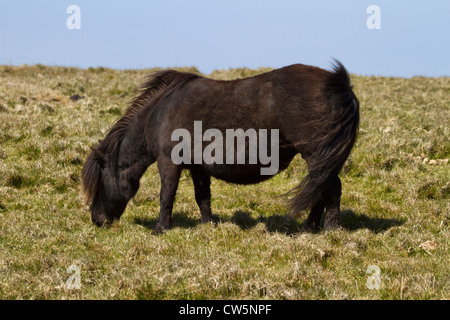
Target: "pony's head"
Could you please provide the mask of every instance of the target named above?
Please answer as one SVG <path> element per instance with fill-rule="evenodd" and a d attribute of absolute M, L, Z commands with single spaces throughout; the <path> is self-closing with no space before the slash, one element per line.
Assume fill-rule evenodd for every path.
<path fill-rule="evenodd" d="M 82 172 L 82 186 L 86 201 L 90 206 L 92 222 L 99 226 L 107 225 L 111 223 L 115 220 L 119 220 L 125 209 L 128 202 L 136 193 L 139 187 L 139 179 L 130 178 L 127 172 L 119 172 L 113 164 L 109 161 L 109 157 L 96 148 L 91 148 L 91 152 L 88 156 Z"/>
<path fill-rule="evenodd" d="M 91 152 L 88 156 L 82 172 L 82 186 L 87 204 L 91 204 L 91 211 L 92 221 L 99 226 L 118 220 L 123 213 L 129 200 L 135 195 L 139 187 L 140 178 L 148 166 L 155 161 L 154 156 L 144 147 L 139 147 L 139 141 L 144 139 L 142 133 L 138 130 L 134 121 L 140 111 L 151 105 L 157 97 L 170 87 L 200 76 L 194 74 L 177 72 L 172 70 L 166 70 L 152 74 L 142 86 L 140 95 L 133 99 L 131 105 L 124 114 L 112 127 L 104 140 L 95 148 L 91 148 Z M 126 134 L 134 134 L 132 142 L 125 138 Z"/>

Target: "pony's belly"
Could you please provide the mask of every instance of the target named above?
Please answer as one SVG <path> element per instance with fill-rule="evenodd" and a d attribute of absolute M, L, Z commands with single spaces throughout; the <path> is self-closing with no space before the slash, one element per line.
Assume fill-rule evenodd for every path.
<path fill-rule="evenodd" d="M 274 168 L 274 162 L 267 165 L 262 165 L 261 163 L 253 164 L 212 164 L 210 165 L 204 164 L 199 165 L 205 173 L 216 178 L 227 182 L 239 184 L 255 184 L 269 179 L 278 173 L 286 169 L 294 157 L 296 153 L 294 149 L 283 149 L 278 160 Z M 271 167 L 276 169 L 271 170 L 268 175 L 267 168 Z"/>
<path fill-rule="evenodd" d="M 239 184 L 253 184 L 261 182 L 267 180 L 271 178 L 281 170 L 278 169 L 275 174 L 268 175 L 266 174 L 261 174 L 261 169 L 264 167 L 259 165 L 231 164 L 216 164 L 212 165 L 201 165 L 204 172 L 216 178 L 227 182 Z"/>

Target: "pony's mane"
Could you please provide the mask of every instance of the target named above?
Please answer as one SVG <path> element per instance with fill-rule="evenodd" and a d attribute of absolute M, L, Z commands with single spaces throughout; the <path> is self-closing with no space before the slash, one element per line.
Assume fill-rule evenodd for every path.
<path fill-rule="evenodd" d="M 125 113 L 110 129 L 105 139 L 100 141 L 96 147 L 91 147 L 92 151 L 87 158 L 82 173 L 82 187 L 85 197 L 87 203 L 92 202 L 97 191 L 101 172 L 101 163 L 106 157 L 110 169 L 115 170 L 117 167 L 118 155 L 121 143 L 125 133 L 129 125 L 140 111 L 152 105 L 170 88 L 175 88 L 189 80 L 200 77 L 196 74 L 179 72 L 174 70 L 165 70 L 156 72 L 148 76 L 144 82 L 139 88 L 139 93 L 131 102 Z"/>
<path fill-rule="evenodd" d="M 183 73 L 171 70 L 157 72 L 148 76 L 145 82 L 139 88 L 140 94 L 133 99 L 125 113 L 110 129 L 105 139 L 98 145 L 97 149 L 104 154 L 108 154 L 111 168 L 116 168 L 119 147 L 126 130 L 137 114 L 146 107 L 153 105 L 152 102 L 155 101 L 163 95 L 169 87 L 174 88 L 188 80 L 198 77 L 197 75 L 189 73 Z"/>

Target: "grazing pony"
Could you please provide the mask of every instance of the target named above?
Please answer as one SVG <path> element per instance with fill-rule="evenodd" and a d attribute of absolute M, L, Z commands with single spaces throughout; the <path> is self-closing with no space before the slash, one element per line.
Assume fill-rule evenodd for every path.
<path fill-rule="evenodd" d="M 112 127 L 104 140 L 90 150 L 82 172 L 82 185 L 87 204 L 91 204 L 91 218 L 96 225 L 102 226 L 120 218 L 130 199 L 137 193 L 140 179 L 150 165 L 157 161 L 161 182 L 159 219 L 153 232 L 157 234 L 171 227 L 172 210 L 181 171 L 185 169 L 190 170 L 195 188 L 195 198 L 201 212 L 201 222 L 211 221 L 210 190 L 211 176 L 229 182 L 239 184 L 252 184 L 266 180 L 287 167 L 296 154 L 300 153 L 307 163 L 308 173 L 298 186 L 291 191 L 290 208 L 291 215 L 296 215 L 307 209 L 312 209 L 303 227 L 308 230 L 317 230 L 325 209 L 326 213 L 324 228 L 340 226 L 340 211 L 341 183 L 338 175 L 350 153 L 357 136 L 359 120 L 359 102 L 352 90 L 348 72 L 340 62 L 335 59 L 332 71 L 300 64 L 291 65 L 249 78 L 229 81 L 217 81 L 194 74 L 167 70 L 153 73 L 141 87 L 141 91 L 124 114 Z M 173 161 L 173 150 L 180 142 L 172 135 L 178 128 L 194 135 L 195 124 L 200 122 L 203 130 L 212 129 L 225 135 L 228 129 L 256 130 L 267 130 L 278 133 L 278 139 L 275 143 L 279 165 L 273 174 L 261 175 L 261 168 L 267 167 L 267 162 L 258 161 L 248 162 L 251 155 L 247 154 L 245 163 L 198 161 L 198 152 L 205 152 L 205 145 L 195 146 L 189 140 L 184 146 L 193 147 L 194 152 L 183 151 L 184 162 Z M 224 144 L 220 149 L 215 149 L 215 153 L 230 152 Z M 233 159 L 242 151 L 235 148 L 231 150 Z M 244 145 L 249 150 L 249 142 L 247 138 Z M 275 142 L 265 140 L 268 145 Z M 261 137 L 256 137 L 262 144 Z"/>

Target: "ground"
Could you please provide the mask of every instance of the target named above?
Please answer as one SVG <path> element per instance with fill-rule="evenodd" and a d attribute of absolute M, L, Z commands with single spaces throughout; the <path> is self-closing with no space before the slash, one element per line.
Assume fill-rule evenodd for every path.
<path fill-rule="evenodd" d="M 90 146 L 96 143 L 125 111 L 138 86 L 151 70 L 114 70 L 103 68 L 82 69 L 36 66 L 0 66 L 0 299 L 341 299 L 449 299 L 450 269 L 448 248 L 449 236 L 449 159 L 450 78 L 396 78 L 351 76 L 355 92 L 361 103 L 361 122 L 358 140 L 341 174 L 343 189 L 342 202 L 343 228 L 306 234 L 301 229 L 305 214 L 296 220 L 288 219 L 285 193 L 297 185 L 305 174 L 305 163 L 297 156 L 288 169 L 269 181 L 251 186 L 239 186 L 212 179 L 212 208 L 216 223 L 199 225 L 200 213 L 195 203 L 192 181 L 186 171 L 182 176 L 174 209 L 174 228 L 158 237 L 151 234 L 157 220 L 159 204 L 159 176 L 155 165 L 151 166 L 142 178 L 140 191 L 128 206 L 121 220 L 108 229 L 94 226 L 80 192 L 80 173 Z M 231 79 L 249 76 L 269 70 L 263 68 L 256 70 L 243 69 L 217 70 L 206 76 L 218 79 Z M 183 68 L 187 71 L 198 72 L 197 68 Z"/>

